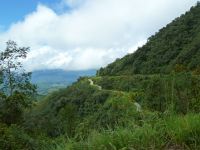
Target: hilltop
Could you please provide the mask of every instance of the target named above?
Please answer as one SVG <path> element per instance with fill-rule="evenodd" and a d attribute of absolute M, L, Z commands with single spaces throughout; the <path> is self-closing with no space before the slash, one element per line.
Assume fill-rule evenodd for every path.
<path fill-rule="evenodd" d="M 144 74 L 169 73 L 173 71 L 175 66 L 178 65 L 185 69 L 193 71 L 199 69 L 200 63 L 200 3 L 197 3 L 197 5 L 193 7 L 187 12 L 183 15 L 177 18 L 165 27 L 161 29 L 154 35 L 149 38 L 147 43 L 143 46 L 139 48 L 135 53 L 129 54 L 122 58 L 117 60 L 106 67 L 99 70 L 98 73 L 99 76 L 112 75 L 123 75 Z"/>

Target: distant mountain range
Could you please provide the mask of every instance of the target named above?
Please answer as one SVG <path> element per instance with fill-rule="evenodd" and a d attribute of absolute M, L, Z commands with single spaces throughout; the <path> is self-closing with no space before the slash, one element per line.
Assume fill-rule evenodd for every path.
<path fill-rule="evenodd" d="M 84 76 L 92 76 L 96 74 L 96 70 L 92 70 L 74 71 L 67 71 L 59 69 L 54 69 L 52 70 L 43 70 L 33 71 L 32 74 L 32 83 L 36 84 L 38 88 L 38 93 L 44 95 L 52 91 L 54 91 L 60 88 L 62 88 L 66 87 L 70 85 L 78 79 L 79 77 Z"/>

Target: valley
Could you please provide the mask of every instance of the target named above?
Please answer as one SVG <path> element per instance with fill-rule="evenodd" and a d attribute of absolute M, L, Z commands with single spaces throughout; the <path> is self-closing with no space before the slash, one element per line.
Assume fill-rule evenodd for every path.
<path fill-rule="evenodd" d="M 34 71 L 32 74 L 32 83 L 37 85 L 38 94 L 41 95 L 47 95 L 47 94 L 60 89 L 60 88 L 64 88 L 71 85 L 71 84 L 77 80 L 82 76 L 91 76 L 95 75 L 96 71 L 97 70 L 93 70 L 75 71 L 66 71 L 59 69 L 53 69 L 51 70 L 42 70 Z"/>

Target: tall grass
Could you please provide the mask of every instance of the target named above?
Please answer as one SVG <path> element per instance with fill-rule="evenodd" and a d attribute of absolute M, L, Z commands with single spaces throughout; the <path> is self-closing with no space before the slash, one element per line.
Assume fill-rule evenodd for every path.
<path fill-rule="evenodd" d="M 188 150 L 186 149 L 196 150 L 200 149 L 200 115 L 196 114 L 197 115 L 190 114 L 185 116 L 175 116 L 177 115 L 172 116 L 159 120 L 154 124 L 144 123 L 144 125 L 140 127 L 130 128 L 120 128 L 113 130 L 105 130 L 101 132 L 93 131 L 89 136 L 87 140 L 83 141 L 76 142 L 72 140 L 66 143 L 65 149 L 68 150 L 130 150 L 134 149 L 141 150 L 153 150 L 157 149 L 158 150 L 178 148 Z"/>

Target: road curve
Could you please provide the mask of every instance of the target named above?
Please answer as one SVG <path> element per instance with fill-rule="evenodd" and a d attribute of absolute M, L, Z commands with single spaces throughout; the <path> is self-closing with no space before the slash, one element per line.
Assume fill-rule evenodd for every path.
<path fill-rule="evenodd" d="M 98 85 L 94 84 L 93 80 L 92 79 L 88 79 L 89 82 L 91 86 L 95 86 L 96 87 L 100 90 L 102 90 L 102 87 Z M 141 112 L 141 105 L 139 103 L 135 102 L 134 101 L 134 105 L 136 106 L 136 111 Z"/>
<path fill-rule="evenodd" d="M 91 86 L 95 86 L 96 87 L 100 90 L 102 90 L 102 87 L 98 85 L 94 84 L 93 80 L 92 79 L 88 79 L 88 81 L 89 81 Z"/>

